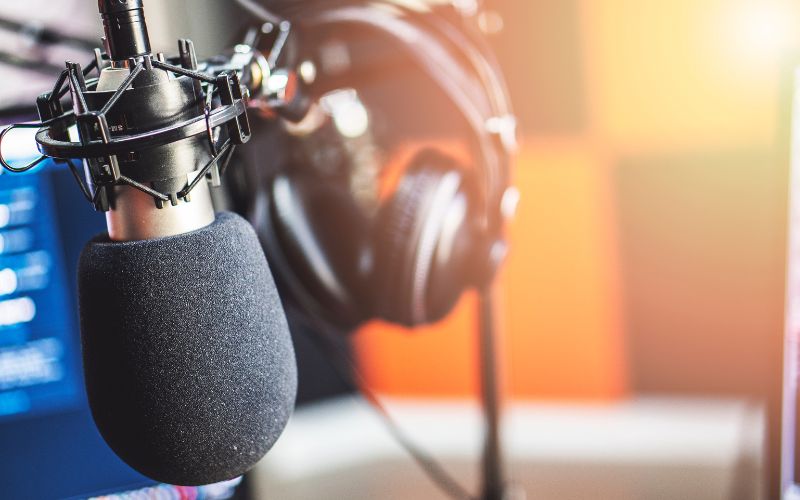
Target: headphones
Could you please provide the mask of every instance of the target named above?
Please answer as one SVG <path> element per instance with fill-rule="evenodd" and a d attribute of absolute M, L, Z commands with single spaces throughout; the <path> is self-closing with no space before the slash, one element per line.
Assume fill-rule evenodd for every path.
<path fill-rule="evenodd" d="M 301 33 L 302 46 L 294 46 L 290 52 L 300 75 L 306 74 L 303 95 L 312 104 L 300 123 L 284 121 L 253 133 L 256 144 L 242 160 L 244 176 L 228 183 L 236 207 L 255 226 L 288 309 L 344 333 L 373 318 L 411 327 L 442 320 L 466 289 L 488 287 L 505 254 L 504 224 L 516 200 L 516 191 L 510 185 L 510 164 L 515 145 L 515 125 L 505 84 L 492 54 L 473 25 L 474 19 L 451 6 L 410 8 L 407 1 L 370 3 L 338 2 L 291 2 L 280 11 Z M 420 79 L 420 87 L 448 102 L 441 104 L 451 110 L 444 121 L 452 122 L 461 146 L 459 155 L 435 145 L 417 148 L 409 160 L 390 161 L 375 152 L 377 143 L 387 143 L 380 124 L 369 122 L 368 90 L 370 75 L 385 73 L 386 59 Z M 425 121 L 426 110 L 409 97 L 398 96 L 398 106 Z M 384 129 L 391 127 L 391 117 L 382 123 Z"/>

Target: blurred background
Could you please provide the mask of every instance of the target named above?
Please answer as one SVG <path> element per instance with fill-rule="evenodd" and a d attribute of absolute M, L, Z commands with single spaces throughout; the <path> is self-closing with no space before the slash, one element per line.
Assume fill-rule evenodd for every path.
<path fill-rule="evenodd" d="M 698 402 L 731 398 L 764 407 L 776 393 L 783 322 L 789 164 L 787 150 L 792 72 L 797 63 L 798 2 L 785 1 L 704 1 L 642 2 L 624 0 L 536 2 L 494 0 L 485 3 L 502 17 L 502 30 L 491 38 L 507 76 L 521 129 L 522 144 L 515 177 L 523 195 L 511 232 L 512 252 L 502 279 L 505 302 L 507 381 L 512 399 L 610 402 L 655 395 Z M 447 323 L 414 337 L 383 325 L 373 325 L 355 337 L 362 360 L 374 383 L 389 394 L 463 395 L 475 394 L 474 361 L 469 298 Z"/>
<path fill-rule="evenodd" d="M 509 420 L 506 438 L 513 474 L 533 498 L 776 498 L 778 421 L 786 262 L 792 75 L 800 60 L 800 3 L 783 0 L 675 0 L 668 2 L 625 0 L 485 0 L 481 22 L 506 74 L 519 123 L 521 144 L 514 177 L 523 197 L 510 231 L 511 254 L 498 283 L 502 291 L 504 376 Z M 477 353 L 474 296 L 468 295 L 444 322 L 412 332 L 375 321 L 352 335 L 352 347 L 367 384 L 387 399 L 405 428 L 444 457 L 466 481 L 476 481 L 470 460 L 479 448 Z M 267 498 L 315 498 L 314 483 L 333 498 L 408 498 L 408 487 L 425 498 L 439 498 L 424 479 L 389 442 L 363 459 L 335 457 L 345 447 L 390 441 L 351 400 L 329 398 L 352 390 L 327 374 L 323 357 L 296 339 L 301 366 L 301 395 L 313 405 L 299 416 L 251 484 Z M 215 54 L 238 40 L 247 19 L 223 0 L 170 0 L 146 5 L 156 45 L 170 52 L 177 36 L 191 37 L 203 56 Z M 77 32 L 87 37 L 98 31 L 93 3 L 74 1 L 74 19 L 88 19 Z M 24 116 L 17 82 L 0 91 L 7 116 Z M 25 20 L 33 13 L 28 6 L 2 5 L 0 14 Z M 397 473 L 397 495 L 383 489 L 377 471 Z M 54 8 L 35 14 L 50 23 L 60 23 L 64 12 Z M 324 463 L 329 449 L 331 464 L 308 465 L 309 455 Z M 0 62 L 0 75 L 10 74 L 9 66 Z M 7 39 L 4 47 L 17 47 L 21 42 Z"/>
<path fill-rule="evenodd" d="M 774 363 L 774 340 L 782 331 L 789 161 L 785 151 L 789 125 L 786 93 L 791 77 L 799 5 L 786 1 L 712 1 L 638 2 L 625 0 L 529 2 L 487 1 L 503 18 L 503 30 L 491 38 L 504 67 L 520 123 L 522 143 L 515 177 L 523 195 L 512 231 L 512 253 L 502 281 L 505 294 L 510 393 L 520 398 L 613 399 L 637 393 L 763 397 Z M 368 370 L 386 391 L 457 395 L 475 392 L 469 381 L 469 331 L 456 316 L 424 335 L 386 334 L 378 324 L 356 336 L 363 357 L 383 360 Z M 402 364 L 415 359 L 415 378 L 409 379 Z M 439 370 L 445 350 L 451 370 Z M 452 349 L 458 338 L 464 350 Z"/>

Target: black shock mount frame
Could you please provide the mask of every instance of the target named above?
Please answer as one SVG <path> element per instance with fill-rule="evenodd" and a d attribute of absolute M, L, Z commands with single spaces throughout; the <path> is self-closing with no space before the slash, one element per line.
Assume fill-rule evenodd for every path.
<path fill-rule="evenodd" d="M 0 132 L 0 151 L 3 139 L 15 128 L 37 128 L 36 142 L 41 156 L 26 165 L 19 167 L 9 164 L 0 152 L 0 165 L 7 170 L 18 173 L 30 170 L 48 158 L 68 165 L 84 196 L 99 211 L 110 210 L 110 192 L 116 186 L 130 186 L 152 196 L 159 207 L 167 203 L 177 205 L 179 198 L 189 202 L 191 192 L 202 179 L 209 178 L 214 186 L 218 184 L 236 146 L 246 143 L 250 138 L 251 133 L 246 111 L 248 91 L 241 85 L 237 71 L 223 71 L 215 76 L 197 71 L 197 61 L 192 43 L 188 40 L 179 40 L 180 56 L 168 62 L 160 55 L 147 54 L 128 61 L 129 74 L 98 112 L 90 110 L 87 104 L 86 92 L 96 90 L 99 78 L 87 79 L 93 70 L 100 72 L 107 64 L 107 57 L 96 48 L 94 60 L 83 69 L 78 63 L 67 62 L 52 91 L 40 95 L 36 103 L 40 122 L 14 124 Z M 113 136 L 106 117 L 126 91 L 130 89 L 139 75 L 155 69 L 192 79 L 198 94 L 203 96 L 203 114 L 153 130 L 136 134 Z M 164 193 L 124 175 L 119 168 L 118 155 L 163 146 L 205 133 L 212 157 L 199 171 L 196 177 L 176 193 Z M 96 162 L 87 162 L 87 179 L 83 179 L 73 160 L 100 159 Z M 61 101 L 70 92 L 73 110 L 65 111 Z M 69 140 L 69 129 L 78 126 L 80 141 Z M 227 138 L 219 145 L 219 127 L 227 128 Z"/>

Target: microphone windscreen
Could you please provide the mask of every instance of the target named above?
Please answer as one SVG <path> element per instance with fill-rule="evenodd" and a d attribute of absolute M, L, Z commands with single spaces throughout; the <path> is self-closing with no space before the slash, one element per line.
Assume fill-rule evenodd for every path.
<path fill-rule="evenodd" d="M 102 235 L 86 244 L 79 263 L 79 297 L 84 374 L 89 402 L 97 428 L 112 450 L 133 468 L 156 481 L 191 486 L 227 480 L 245 473 L 270 449 L 283 430 L 294 407 L 297 383 L 295 358 L 285 315 L 262 249 L 250 224 L 237 215 L 222 212 L 209 227 L 181 235 L 145 241 L 115 242 Z"/>

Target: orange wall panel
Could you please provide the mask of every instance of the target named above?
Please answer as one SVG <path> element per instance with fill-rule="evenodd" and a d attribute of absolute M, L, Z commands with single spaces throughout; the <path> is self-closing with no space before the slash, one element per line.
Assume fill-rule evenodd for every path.
<path fill-rule="evenodd" d="M 618 318 L 618 304 L 611 210 L 608 202 L 605 167 L 577 144 L 531 143 L 521 154 L 515 180 L 523 196 L 517 216 L 510 228 L 511 253 L 500 280 L 504 329 L 503 351 L 508 361 L 506 379 L 512 395 L 519 398 L 609 398 L 625 394 L 627 387 L 623 340 Z M 397 395 L 424 396 L 462 396 L 475 394 L 477 389 L 476 371 L 475 295 L 468 294 L 451 316 L 439 324 L 411 331 L 377 322 L 368 325 L 355 336 L 361 367 L 370 385 L 379 392 Z"/>

